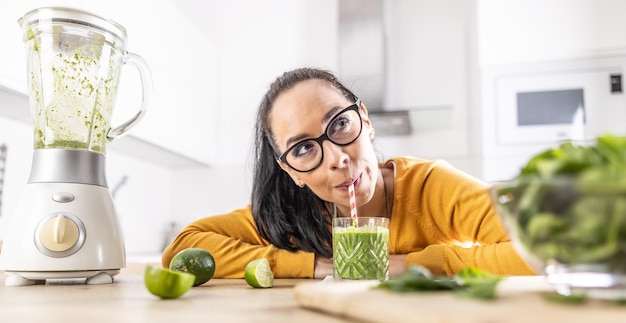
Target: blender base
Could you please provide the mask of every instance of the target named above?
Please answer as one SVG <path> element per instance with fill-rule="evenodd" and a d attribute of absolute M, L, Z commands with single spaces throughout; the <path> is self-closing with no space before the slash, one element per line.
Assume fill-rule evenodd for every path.
<path fill-rule="evenodd" d="M 16 286 L 34 284 L 39 280 L 56 279 L 87 278 L 87 284 L 105 284 L 112 283 L 112 277 L 125 267 L 125 252 L 121 229 L 117 220 L 117 214 L 108 188 L 102 186 L 72 183 L 28 183 L 26 188 L 4 241 L 0 255 L 0 268 L 8 275 L 18 276 L 6 281 L 5 285 Z M 56 247 L 51 242 L 55 234 L 67 237 L 69 230 L 54 229 L 60 214 L 70 223 L 67 228 L 74 226 L 76 231 L 74 245 L 70 247 L 64 246 L 65 250 L 56 251 L 47 248 L 42 241 L 48 241 L 48 246 Z M 73 199 L 60 202 L 54 201 L 55 194 L 62 196 L 72 195 Z M 52 231 L 45 240 L 43 224 L 54 223 L 46 229 Z M 58 228 L 64 225 L 62 221 Z"/>
<path fill-rule="evenodd" d="M 8 271 L 4 273 L 8 276 L 5 281 L 5 286 L 18 286 L 41 285 L 45 284 L 47 279 L 63 279 L 86 278 L 85 284 L 90 285 L 94 285 L 109 284 L 113 283 L 113 276 L 117 275 L 120 271 L 118 268 L 113 270 L 97 271 L 78 271 L 56 272 L 12 272 Z"/>

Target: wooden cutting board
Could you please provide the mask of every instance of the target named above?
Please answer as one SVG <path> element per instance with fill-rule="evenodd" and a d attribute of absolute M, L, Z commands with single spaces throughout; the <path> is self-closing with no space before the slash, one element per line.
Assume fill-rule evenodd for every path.
<path fill-rule="evenodd" d="M 541 276 L 506 277 L 498 286 L 498 298 L 490 301 L 464 298 L 447 291 L 415 293 L 398 293 L 385 290 L 373 289 L 377 282 L 373 281 L 333 281 L 328 279 L 321 282 L 307 282 L 296 285 L 294 291 L 297 302 L 305 308 L 325 312 L 332 315 L 363 321 L 376 322 L 464 322 L 584 322 L 626 322 L 626 305 L 618 305 L 601 301 L 588 301 L 582 304 L 568 304 L 545 300 L 541 293 L 553 290 Z"/>

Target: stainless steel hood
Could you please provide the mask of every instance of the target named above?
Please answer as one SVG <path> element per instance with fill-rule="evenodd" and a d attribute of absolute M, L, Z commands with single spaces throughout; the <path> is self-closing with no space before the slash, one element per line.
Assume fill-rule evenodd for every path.
<path fill-rule="evenodd" d="M 370 113 L 370 118 L 376 126 L 377 135 L 405 135 L 411 132 L 409 113 L 405 111 L 386 111 L 385 104 L 387 71 L 386 70 L 386 59 L 387 55 L 386 32 L 384 20 L 384 0 L 339 0 L 338 46 L 339 50 L 339 59 L 338 74 L 341 79 L 362 101 Z"/>
<path fill-rule="evenodd" d="M 384 98 L 386 74 L 385 69 L 385 36 L 383 20 L 383 0 L 339 0 L 339 22 L 338 26 L 339 30 L 338 40 L 339 58 L 338 74 L 342 81 L 357 94 L 367 107 L 369 111 L 382 111 L 384 106 Z"/>

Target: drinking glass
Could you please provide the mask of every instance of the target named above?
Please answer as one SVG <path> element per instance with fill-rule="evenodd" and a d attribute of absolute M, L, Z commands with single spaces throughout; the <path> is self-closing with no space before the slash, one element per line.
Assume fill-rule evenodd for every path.
<path fill-rule="evenodd" d="M 335 279 L 358 280 L 386 280 L 389 276 L 389 219 L 381 217 L 358 217 L 354 219 L 347 217 L 333 218 L 333 269 Z"/>

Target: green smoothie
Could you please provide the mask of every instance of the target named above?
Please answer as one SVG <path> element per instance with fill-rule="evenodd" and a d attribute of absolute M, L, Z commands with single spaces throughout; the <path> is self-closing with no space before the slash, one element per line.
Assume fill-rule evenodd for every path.
<path fill-rule="evenodd" d="M 384 280 L 388 278 L 389 254 L 388 246 L 389 242 L 389 231 L 387 227 L 372 225 L 361 226 L 333 227 L 333 254 L 334 278 L 341 279 L 366 280 Z"/>

